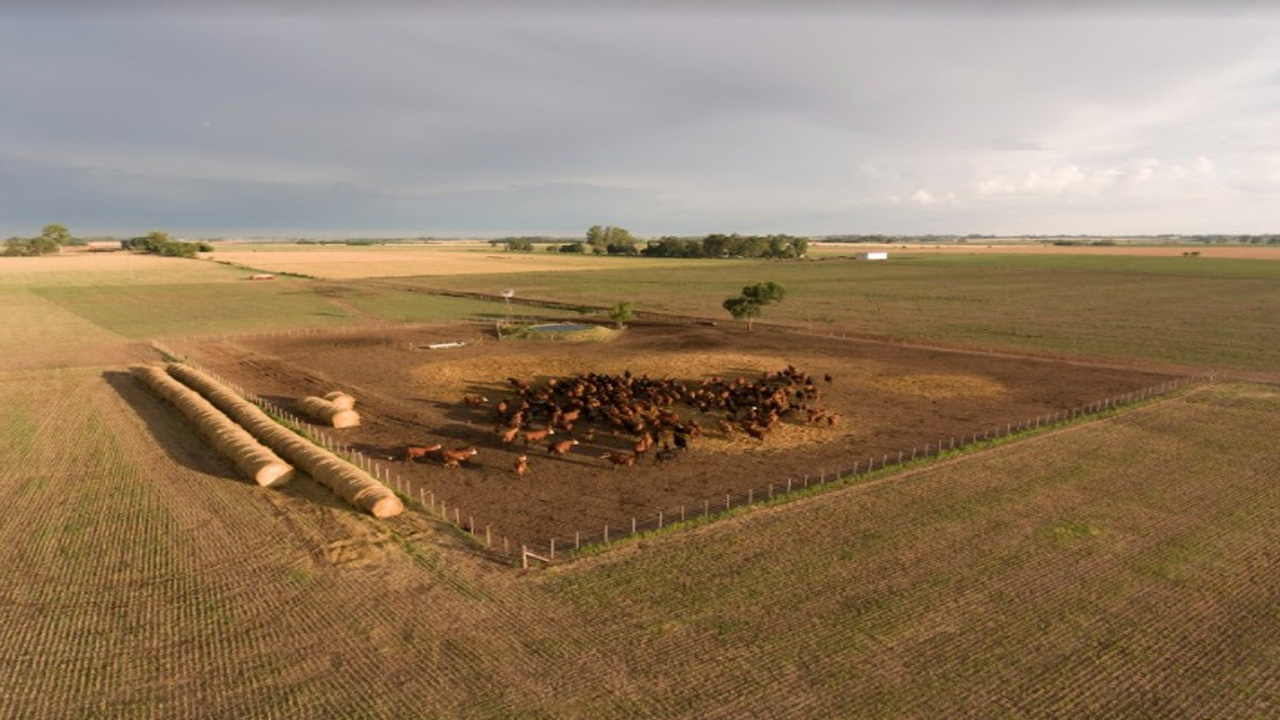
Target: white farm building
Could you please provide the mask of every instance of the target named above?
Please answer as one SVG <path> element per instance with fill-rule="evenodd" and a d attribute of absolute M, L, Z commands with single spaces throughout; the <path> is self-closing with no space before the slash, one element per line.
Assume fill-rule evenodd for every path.
<path fill-rule="evenodd" d="M 860 260 L 888 260 L 888 252 L 861 252 L 856 254 L 856 258 Z"/>

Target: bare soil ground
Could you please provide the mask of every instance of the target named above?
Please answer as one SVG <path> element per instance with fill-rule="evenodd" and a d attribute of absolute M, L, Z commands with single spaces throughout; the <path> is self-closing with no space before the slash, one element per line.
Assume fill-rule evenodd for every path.
<path fill-rule="evenodd" d="M 846 470 L 866 461 L 994 429 L 1155 385 L 1170 376 L 1157 372 L 826 338 L 772 330 L 751 332 L 699 326 L 654 324 L 634 326 L 610 343 L 495 340 L 480 326 L 444 326 L 218 341 L 176 348 L 192 361 L 287 409 L 302 397 L 340 389 L 356 395 L 362 420 L 360 427 L 325 432 L 365 454 L 383 460 L 416 496 L 420 492 L 457 509 L 463 522 L 514 544 L 600 533 L 605 524 L 618 529 L 664 512 L 669 519 L 683 507 L 694 513 L 726 496 Z M 566 457 L 551 456 L 545 446 L 503 445 L 495 429 L 493 404 L 509 394 L 509 377 L 538 382 L 590 372 L 644 375 L 696 382 L 713 375 L 754 378 L 791 365 L 818 378 L 830 373 L 820 405 L 843 416 L 837 427 L 813 425 L 792 417 L 761 442 L 741 433 L 725 435 L 716 429 L 716 417 L 679 407 L 684 418 L 696 417 L 708 431 L 675 460 L 659 465 L 649 456 L 633 468 L 614 469 L 600 453 L 629 450 L 634 440 L 597 426 L 594 441 L 585 441 L 586 424 L 573 429 L 580 442 Z M 476 446 L 480 453 L 458 469 L 445 468 L 437 461 L 399 461 L 405 445 L 438 443 L 447 447 Z M 528 454 L 530 471 L 523 479 L 511 471 L 516 455 Z M 479 408 L 463 404 L 463 394 L 483 394 L 490 402 Z M 427 344 L 465 340 L 466 347 L 429 351 Z"/>

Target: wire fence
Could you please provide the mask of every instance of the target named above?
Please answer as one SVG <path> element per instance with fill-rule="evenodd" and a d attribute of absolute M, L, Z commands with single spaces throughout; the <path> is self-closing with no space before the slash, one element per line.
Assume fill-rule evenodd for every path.
<path fill-rule="evenodd" d="M 833 486 L 875 473 L 993 441 L 1097 415 L 1174 392 L 1189 385 L 1211 381 L 1211 374 L 1180 378 L 1129 393 L 986 430 L 943 439 L 937 442 L 863 458 L 848 464 L 796 473 L 763 485 L 704 499 L 700 502 L 657 510 L 648 515 L 631 517 L 629 524 L 609 525 L 538 541 L 521 543 L 519 559 L 523 567 L 529 567 L 531 559 L 550 564 L 570 560 L 586 551 L 595 552 L 604 546 L 633 539 L 671 526 L 694 522 L 700 523 L 730 514 L 739 509 L 794 498 L 820 488 Z"/>
<path fill-rule="evenodd" d="M 803 470 L 754 487 L 658 510 L 619 524 L 606 524 L 544 539 L 513 538 L 491 524 L 478 523 L 475 513 L 439 498 L 420 480 L 400 476 L 388 463 L 362 453 L 330 430 L 321 428 L 268 399 L 249 392 L 216 373 L 200 368 L 236 393 L 259 406 L 295 432 L 365 470 L 372 477 L 398 493 L 409 506 L 430 513 L 463 534 L 480 554 L 502 563 L 529 567 L 531 559 L 546 564 L 566 562 L 586 552 L 596 552 L 609 545 L 630 540 L 677 525 L 706 522 L 748 507 L 787 500 L 893 468 L 989 442 L 1093 416 L 1162 396 L 1187 386 L 1214 380 L 1213 374 L 1188 376 L 1095 402 L 980 431 L 858 459 L 832 467 Z M 155 341 L 154 348 L 171 359 L 189 361 Z"/>

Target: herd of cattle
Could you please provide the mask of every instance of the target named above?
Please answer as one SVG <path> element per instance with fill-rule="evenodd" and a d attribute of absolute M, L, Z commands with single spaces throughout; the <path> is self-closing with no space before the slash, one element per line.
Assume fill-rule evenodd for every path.
<path fill-rule="evenodd" d="M 503 445 L 544 445 L 548 454 L 566 456 L 582 443 L 596 443 L 598 432 L 612 439 L 599 445 L 609 448 L 596 456 L 616 469 L 635 466 L 652 449 L 655 464 L 670 461 L 689 449 L 705 429 L 694 417 L 682 417 L 681 412 L 716 417 L 716 430 L 727 438 L 741 433 L 763 443 L 783 420 L 836 427 L 841 415 L 822 409 L 819 383 L 832 384 L 830 374 L 818 379 L 789 365 L 782 371 L 766 372 L 754 379 L 713 377 L 694 383 L 632 374 L 629 370 L 619 375 L 589 373 L 566 379 L 551 378 L 541 384 L 508 377 L 510 394 L 492 405 L 496 436 Z M 480 451 L 473 445 L 452 449 L 434 445 L 408 445 L 402 457 L 406 462 L 434 456 L 446 467 L 456 468 Z M 476 410 L 491 405 L 487 396 L 465 395 L 462 403 Z M 530 470 L 527 452 L 516 457 L 512 470 L 521 477 Z"/>

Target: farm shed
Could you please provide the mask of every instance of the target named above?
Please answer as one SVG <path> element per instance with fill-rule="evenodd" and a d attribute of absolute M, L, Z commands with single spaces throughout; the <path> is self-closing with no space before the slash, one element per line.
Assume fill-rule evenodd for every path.
<path fill-rule="evenodd" d="M 855 257 L 860 260 L 888 260 L 888 252 L 859 252 Z"/>

